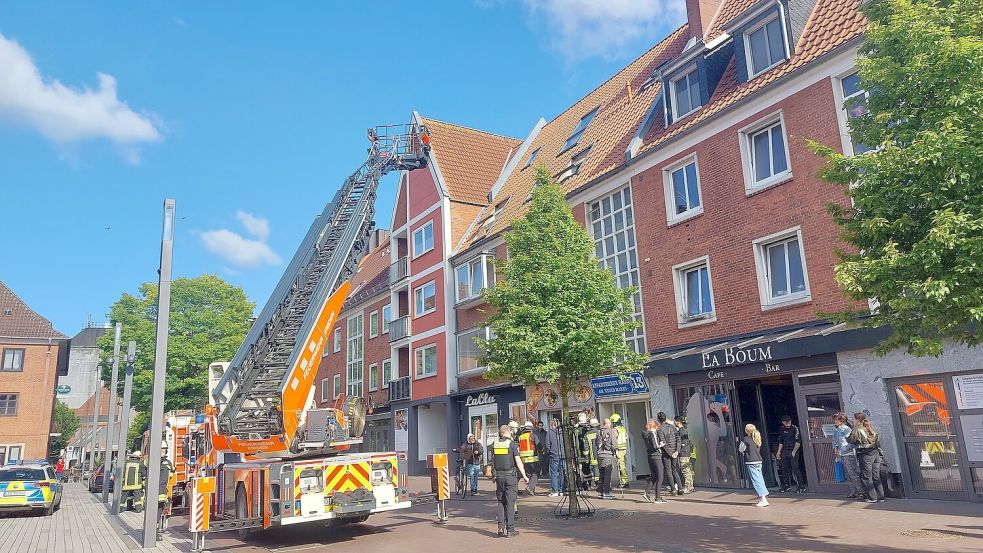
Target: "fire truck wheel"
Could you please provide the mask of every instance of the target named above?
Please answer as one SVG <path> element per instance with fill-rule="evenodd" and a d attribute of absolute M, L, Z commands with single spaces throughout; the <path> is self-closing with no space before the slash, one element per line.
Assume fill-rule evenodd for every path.
<path fill-rule="evenodd" d="M 239 486 L 237 489 L 235 499 L 235 506 L 236 518 L 239 520 L 244 520 L 248 517 L 246 493 L 243 487 Z M 251 533 L 251 529 L 247 528 L 237 530 L 238 538 L 243 541 L 247 540 Z"/>
<path fill-rule="evenodd" d="M 362 516 L 347 518 L 340 519 L 339 523 L 340 522 L 343 524 L 353 524 L 365 522 L 368 519 L 369 515 L 362 515 Z"/>

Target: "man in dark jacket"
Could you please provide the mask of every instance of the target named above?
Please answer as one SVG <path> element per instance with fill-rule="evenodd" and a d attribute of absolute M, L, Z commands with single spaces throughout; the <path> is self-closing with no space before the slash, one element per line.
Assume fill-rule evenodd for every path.
<path fill-rule="evenodd" d="M 658 436 L 659 440 L 665 445 L 662 448 L 662 460 L 666 481 L 671 493 L 682 495 L 682 483 L 678 477 L 679 437 L 674 421 L 670 421 L 664 412 L 657 413 L 657 419 L 659 423 Z"/>
<path fill-rule="evenodd" d="M 559 420 L 555 418 L 550 419 L 551 426 L 550 430 L 545 433 L 545 437 L 542 443 L 545 456 L 548 461 L 548 467 L 551 486 L 551 491 L 550 496 L 554 497 L 562 495 L 565 482 L 565 466 L 563 461 L 565 457 L 563 448 L 564 444 L 562 429 L 559 424 Z"/>
<path fill-rule="evenodd" d="M 477 484 L 483 457 L 483 448 L 481 443 L 477 442 L 474 434 L 468 434 L 466 443 L 461 446 L 459 450 L 461 457 L 465 464 L 466 473 L 469 477 L 471 494 L 476 496 L 478 492 Z"/>
<path fill-rule="evenodd" d="M 681 474 L 679 476 L 682 483 L 684 493 L 692 493 L 694 490 L 694 468 L 692 463 L 693 451 L 693 447 L 686 424 L 686 419 L 682 416 L 676 416 L 675 421 L 679 436 L 680 450 L 678 459 Z"/>
<path fill-rule="evenodd" d="M 540 459 L 539 466 L 540 466 L 539 475 L 544 478 L 548 477 L 549 471 L 548 462 L 546 462 L 545 441 L 547 437 L 547 432 L 542 421 L 536 423 L 536 426 L 534 432 L 540 444 L 540 451 L 537 453 Z"/>

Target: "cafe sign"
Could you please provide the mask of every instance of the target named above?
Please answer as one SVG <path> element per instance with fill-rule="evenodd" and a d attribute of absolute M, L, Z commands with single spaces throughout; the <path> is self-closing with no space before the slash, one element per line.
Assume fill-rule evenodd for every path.
<path fill-rule="evenodd" d="M 67 385 L 58 385 L 56 388 L 56 394 L 62 396 L 67 395 L 71 393 L 71 387 Z"/>
<path fill-rule="evenodd" d="M 708 369 L 716 367 L 723 367 L 756 363 L 772 360 L 773 358 L 771 346 L 764 347 L 744 348 L 734 348 L 734 347 L 703 354 L 702 359 L 702 365 L 704 369 Z"/>
<path fill-rule="evenodd" d="M 469 394 L 466 398 L 465 405 L 468 407 L 495 404 L 496 402 L 496 396 L 484 392 L 474 396 Z"/>

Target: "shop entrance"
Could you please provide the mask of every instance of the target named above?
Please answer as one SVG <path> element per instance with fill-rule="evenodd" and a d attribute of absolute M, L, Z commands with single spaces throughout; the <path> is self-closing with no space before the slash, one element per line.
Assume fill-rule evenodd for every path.
<path fill-rule="evenodd" d="M 781 427 L 781 418 L 786 415 L 792 417 L 792 424 L 802 429 L 796 407 L 795 393 L 792 375 L 786 374 L 761 379 L 737 380 L 735 384 L 738 406 L 738 423 L 735 429 L 739 436 L 743 436 L 745 424 L 755 424 L 762 436 L 761 454 L 764 461 L 763 474 L 768 487 L 780 486 L 779 466 L 774 457 L 778 449 L 779 431 Z M 803 462 L 804 452 L 800 450 L 796 460 L 799 464 L 800 474 L 806 474 Z"/>
<path fill-rule="evenodd" d="M 636 480 L 649 476 L 648 463 L 646 456 L 646 450 L 642 442 L 642 438 L 647 420 L 651 417 L 651 407 L 648 400 L 641 401 L 602 403 L 598 403 L 599 419 L 607 418 L 616 413 L 620 416 L 627 432 L 628 442 L 627 462 L 629 479 Z"/>

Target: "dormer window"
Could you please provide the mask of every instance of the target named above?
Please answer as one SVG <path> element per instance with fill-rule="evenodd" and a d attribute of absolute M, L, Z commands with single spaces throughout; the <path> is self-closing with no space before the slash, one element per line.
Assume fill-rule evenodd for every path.
<path fill-rule="evenodd" d="M 697 68 L 693 67 L 691 70 L 681 77 L 671 81 L 673 120 L 677 120 L 694 111 L 702 106 L 698 73 Z"/>
<path fill-rule="evenodd" d="M 788 51 L 782 22 L 777 13 L 771 17 L 746 31 L 744 35 L 745 50 L 748 67 L 748 76 L 752 78 L 775 66 L 788 58 Z"/>
<path fill-rule="evenodd" d="M 600 107 L 594 109 L 582 117 L 578 124 L 566 141 L 560 152 L 561 154 L 566 151 L 576 146 L 579 142 L 584 132 L 588 126 L 596 115 Z"/>
<path fill-rule="evenodd" d="M 537 147 L 529 156 L 527 159 L 526 163 L 524 164 L 523 169 L 524 169 L 528 167 L 533 164 L 540 150 L 540 147 Z"/>

